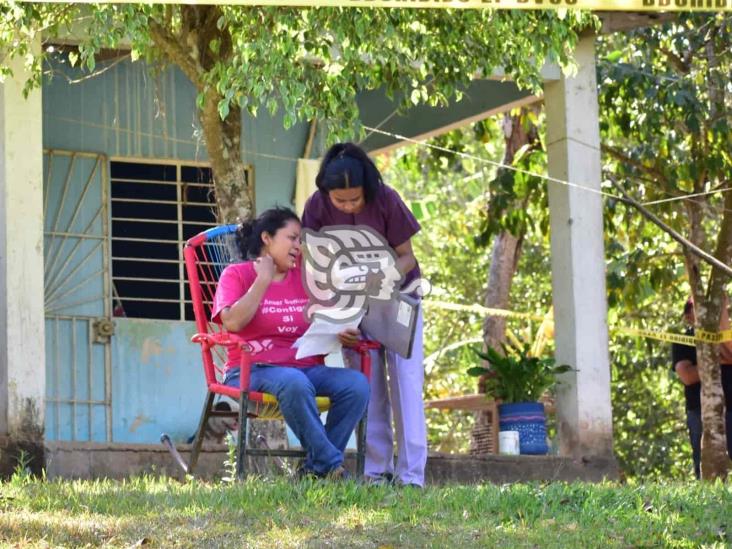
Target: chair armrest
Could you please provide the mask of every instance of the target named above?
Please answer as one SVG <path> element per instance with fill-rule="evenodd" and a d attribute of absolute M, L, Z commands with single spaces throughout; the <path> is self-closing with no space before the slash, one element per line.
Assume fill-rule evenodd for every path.
<path fill-rule="evenodd" d="M 371 358 L 370 351 L 380 349 L 382 345 L 379 342 L 371 340 L 360 340 L 355 347 L 355 349 L 360 355 L 361 369 L 362 373 L 366 376 L 369 381 L 371 376 Z"/>
<path fill-rule="evenodd" d="M 237 345 L 244 350 L 248 344 L 243 339 L 233 334 L 226 332 L 219 332 L 217 333 L 196 333 L 191 337 L 191 341 L 200 344 L 209 348 L 217 345 L 224 346 Z"/>
<path fill-rule="evenodd" d="M 238 346 L 241 350 L 240 375 L 240 389 L 243 391 L 248 391 L 250 382 L 251 362 L 250 348 L 248 343 L 240 337 L 234 334 L 227 332 L 220 332 L 216 333 L 197 333 L 192 336 L 191 341 L 197 343 L 201 344 L 205 351 L 214 346 Z"/>

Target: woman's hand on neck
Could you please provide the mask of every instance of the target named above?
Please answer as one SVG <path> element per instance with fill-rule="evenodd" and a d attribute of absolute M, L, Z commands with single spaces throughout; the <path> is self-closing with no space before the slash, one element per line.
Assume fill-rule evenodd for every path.
<path fill-rule="evenodd" d="M 277 280 L 277 270 L 272 257 L 265 253 L 264 253 L 254 261 L 254 269 L 259 280 L 268 285 L 274 280 Z"/>
<path fill-rule="evenodd" d="M 254 267 L 258 277 L 268 284 L 274 281 L 281 281 L 287 276 L 287 270 L 281 270 L 274 261 L 272 257 L 265 251 L 263 251 L 262 255 L 255 260 Z"/>

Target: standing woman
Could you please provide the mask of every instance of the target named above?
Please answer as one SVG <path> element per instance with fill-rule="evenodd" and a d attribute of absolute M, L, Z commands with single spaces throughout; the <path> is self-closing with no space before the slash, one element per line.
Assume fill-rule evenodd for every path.
<path fill-rule="evenodd" d="M 366 225 L 381 234 L 397 254 L 396 268 L 405 276 L 403 287 L 419 277 L 420 271 L 412 248 L 411 239 L 420 229 L 419 223 L 396 191 L 384 184 L 381 175 L 373 162 L 361 148 L 351 143 L 339 143 L 330 148 L 323 159 L 316 181 L 318 189 L 306 202 L 303 215 L 303 227 L 315 230 L 334 225 Z M 387 482 L 393 479 L 397 484 L 423 486 L 427 453 L 426 430 L 423 399 L 423 320 L 420 306 L 412 355 L 408 360 L 390 350 L 386 352 L 386 366 L 379 358 L 373 361 L 370 399 L 368 411 L 365 475 L 375 482 Z M 395 469 L 391 415 L 393 409 L 397 440 L 397 461 Z M 388 369 L 389 386 L 386 377 Z"/>

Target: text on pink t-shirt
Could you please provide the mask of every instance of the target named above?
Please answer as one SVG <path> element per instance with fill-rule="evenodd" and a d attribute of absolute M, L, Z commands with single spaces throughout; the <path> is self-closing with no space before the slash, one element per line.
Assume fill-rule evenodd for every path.
<path fill-rule="evenodd" d="M 292 348 L 292 344 L 305 333 L 309 325 L 304 316 L 304 310 L 309 299 L 302 284 L 301 272 L 299 266 L 289 270 L 284 279 L 280 281 L 272 281 L 266 291 L 254 316 L 242 330 L 234 333 L 249 343 L 253 363 L 305 367 L 323 363 L 323 356 L 312 356 L 297 360 L 295 357 L 297 349 Z M 220 313 L 225 307 L 230 307 L 248 291 L 256 279 L 253 261 L 229 265 L 221 274 L 214 299 L 212 321 L 221 324 Z M 241 352 L 237 346 L 231 346 L 227 351 L 226 369 L 240 366 Z"/>

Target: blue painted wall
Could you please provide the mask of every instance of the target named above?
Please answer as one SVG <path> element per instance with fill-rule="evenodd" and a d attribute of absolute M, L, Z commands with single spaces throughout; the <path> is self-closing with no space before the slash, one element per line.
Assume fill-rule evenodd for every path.
<path fill-rule="evenodd" d="M 194 88 L 180 71 L 172 69 L 151 77 L 143 63 L 125 62 L 114 65 L 101 75 L 74 83 L 82 74 L 61 64 L 54 66 L 55 77 L 45 80 L 43 91 L 43 139 L 45 148 L 102 153 L 110 157 L 205 161 L 207 157 L 196 112 Z M 205 386 L 198 347 L 189 341 L 194 330 L 193 323 L 167 321 L 115 318 L 116 329 L 111 341 L 111 395 L 112 441 L 117 442 L 156 442 L 164 430 L 176 440 L 183 441 L 195 430 L 205 392 Z M 89 320 L 61 321 L 47 320 L 47 348 L 59 350 L 48 358 L 47 372 L 49 405 L 47 419 L 47 437 L 56 440 L 106 440 L 104 405 L 56 404 L 57 399 L 104 400 L 104 372 L 100 346 L 94 346 L 91 370 L 84 350 L 82 358 L 73 356 L 72 347 L 85 350 L 88 346 Z M 279 117 L 265 113 L 255 118 L 244 115 L 242 141 L 244 161 L 254 165 L 257 207 L 260 211 L 275 204 L 290 205 L 294 189 L 296 159 L 301 155 L 307 135 L 307 124 L 301 124 L 286 131 Z M 55 170 L 49 185 L 51 204 L 56 203 L 64 181 L 64 171 Z M 94 317 L 103 315 L 100 300 L 73 314 Z M 70 197 L 78 197 L 85 182 L 84 176 L 72 177 Z M 89 196 L 99 197 L 102 189 L 95 183 Z M 82 293 L 99 290 L 94 285 L 81 289 Z M 76 343 L 72 345 L 72 327 L 75 323 Z M 69 200 L 70 208 L 79 200 Z"/>
<path fill-rule="evenodd" d="M 193 323 L 117 318 L 116 322 L 116 332 L 112 340 L 112 395 L 113 438 L 114 442 L 158 442 L 161 432 L 167 432 L 174 440 L 183 441 L 195 432 L 205 395 L 205 382 L 202 367 L 199 347 L 189 341 L 195 330 Z"/>
<path fill-rule="evenodd" d="M 83 78 L 80 72 L 58 64 L 54 68 L 54 77 L 45 81 L 43 91 L 43 133 L 44 147 L 103 153 L 112 156 L 207 161 L 207 156 L 195 104 L 196 90 L 179 70 L 171 69 L 152 77 L 142 62 L 133 63 L 126 61 L 114 65 L 99 76 L 74 83 L 68 81 Z M 302 123 L 284 131 L 281 115 L 272 117 L 263 109 L 256 118 L 246 114 L 243 118 L 242 139 L 243 159 L 254 166 L 258 212 L 275 204 L 291 205 L 295 179 L 296 159 L 302 155 L 308 131 L 308 124 Z"/>

